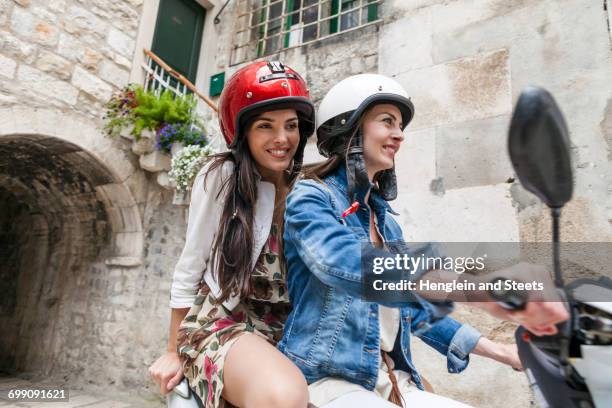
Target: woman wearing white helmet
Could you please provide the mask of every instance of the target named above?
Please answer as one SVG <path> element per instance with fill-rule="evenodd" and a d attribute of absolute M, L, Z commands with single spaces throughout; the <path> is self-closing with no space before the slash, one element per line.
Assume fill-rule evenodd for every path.
<path fill-rule="evenodd" d="M 284 248 L 288 269 L 288 287 L 293 309 L 287 320 L 283 337 L 278 346 L 303 372 L 308 382 L 311 402 L 321 405 L 349 392 L 366 389 L 398 405 L 422 402 L 428 406 L 465 406 L 449 399 L 424 392 L 425 384 L 412 363 L 410 348 L 410 333 L 415 335 L 447 357 L 448 372 L 458 373 L 468 365 L 470 352 L 484 355 L 520 369 L 520 364 L 515 347 L 496 344 L 481 336 L 478 331 L 447 316 L 452 307 L 451 301 L 428 302 L 422 296 L 437 296 L 430 293 L 409 293 L 400 301 L 367 301 L 363 299 L 362 257 L 386 256 L 394 252 L 392 243 L 404 244 L 401 228 L 389 214 L 395 214 L 387 202 L 397 197 L 395 157 L 404 139 L 403 130 L 414 117 L 414 107 L 401 85 L 391 78 L 371 73 L 348 77 L 332 88 L 323 99 L 317 113 L 317 145 L 320 153 L 329 160 L 305 169 L 305 180 L 298 181 L 288 197 L 285 215 Z M 561 303 L 528 304 L 526 311 L 511 314 L 492 302 L 477 304 L 498 317 L 518 321 L 538 335 L 556 331 L 554 324 L 568 317 Z M 429 279 L 434 273 L 445 279 L 453 279 L 443 271 L 431 271 L 418 268 L 410 278 L 415 282 L 427 275 Z M 424 255 L 439 256 L 436 246 L 427 244 L 412 251 Z M 521 271 L 511 268 L 504 271 L 510 278 L 534 271 L 532 266 L 524 266 Z M 372 246 L 362 246 L 363 241 L 370 241 Z"/>

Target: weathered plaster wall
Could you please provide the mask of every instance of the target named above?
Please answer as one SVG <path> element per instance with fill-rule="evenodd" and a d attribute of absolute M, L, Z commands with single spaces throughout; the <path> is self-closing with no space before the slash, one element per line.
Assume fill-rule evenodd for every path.
<path fill-rule="evenodd" d="M 408 239 L 446 241 L 517 241 L 550 240 L 549 212 L 530 194 L 525 192 L 516 181 L 506 152 L 506 138 L 513 106 L 523 88 L 528 85 L 543 86 L 554 95 L 566 117 L 572 141 L 576 185 L 574 199 L 563 213 L 562 238 L 567 241 L 611 241 L 612 176 L 609 154 L 609 102 L 612 95 L 612 54 L 606 12 L 601 1 L 522 1 L 508 2 L 492 0 L 424 1 L 415 2 L 385 1 L 385 23 L 381 30 L 379 46 L 379 73 L 393 76 L 407 88 L 416 106 L 415 122 L 405 131 L 407 139 L 398 159 L 401 191 L 395 206 L 401 213 Z M 440 392 L 478 406 L 505 405 L 519 407 L 528 406 L 529 396 L 524 375 L 474 356 L 472 366 L 459 376 L 445 375 L 443 361 L 423 345 L 417 345 L 417 361 Z M 474 309 L 460 308 L 456 315 L 493 338 L 512 342 L 513 325 L 499 323 Z"/>

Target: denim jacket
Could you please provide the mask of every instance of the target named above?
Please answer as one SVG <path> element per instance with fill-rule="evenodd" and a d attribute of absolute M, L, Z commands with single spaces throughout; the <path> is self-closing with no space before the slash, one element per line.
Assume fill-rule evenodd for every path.
<path fill-rule="evenodd" d="M 362 299 L 362 281 L 360 255 L 362 250 L 362 241 L 369 239 L 369 210 L 375 211 L 378 229 L 384 241 L 403 241 L 401 228 L 389 214 L 397 215 L 383 198 L 373 189 L 367 206 L 363 201 L 368 191 L 356 191 L 360 206 L 357 212 L 344 218 L 340 214 L 350 206 L 346 191 L 347 180 L 343 165 L 338 170 L 324 179 L 323 183 L 313 180 L 300 180 L 287 198 L 284 234 L 284 253 L 288 268 L 288 288 L 293 310 L 289 316 L 278 348 L 300 368 L 309 384 L 326 377 L 340 377 L 371 390 L 375 387 L 381 357 L 380 348 L 379 305 Z M 400 307 L 400 329 L 390 356 L 394 360 L 395 368 L 409 372 L 417 386 L 423 390 L 421 379 L 412 362 L 410 348 L 410 334 L 413 333 L 446 357 L 448 372 L 460 373 L 469 363 L 469 353 L 475 346 L 481 336 L 479 332 L 467 324 L 461 324 L 446 315 L 453 308 L 450 302 L 434 304 L 416 296 L 401 303 L 382 303 L 386 306 Z"/>

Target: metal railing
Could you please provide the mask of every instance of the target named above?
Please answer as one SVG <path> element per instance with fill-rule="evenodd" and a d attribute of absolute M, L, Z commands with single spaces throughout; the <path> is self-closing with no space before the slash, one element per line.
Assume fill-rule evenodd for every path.
<path fill-rule="evenodd" d="M 203 101 L 216 113 L 219 111 L 215 103 L 204 95 L 185 77 L 172 68 L 158 56 L 149 50 L 143 49 L 145 56 L 145 61 L 142 66 L 145 73 L 145 78 L 144 89 L 153 89 L 160 92 L 166 89 L 170 90 L 178 95 L 186 95 L 188 89 Z M 176 79 L 176 84 L 173 84 L 172 78 Z"/>

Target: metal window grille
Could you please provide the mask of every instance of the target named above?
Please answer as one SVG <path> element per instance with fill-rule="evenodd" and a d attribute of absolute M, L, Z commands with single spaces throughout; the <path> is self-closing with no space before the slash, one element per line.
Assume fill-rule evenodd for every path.
<path fill-rule="evenodd" d="M 230 66 L 279 52 L 285 49 L 296 47 L 379 22 L 379 6 L 383 0 L 239 0 L 238 6 L 237 27 L 235 34 L 234 45 L 230 59 Z"/>

